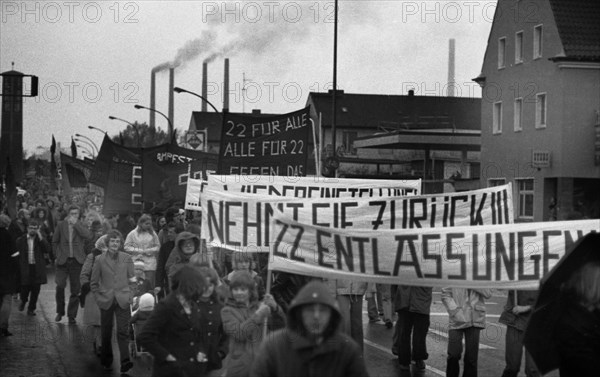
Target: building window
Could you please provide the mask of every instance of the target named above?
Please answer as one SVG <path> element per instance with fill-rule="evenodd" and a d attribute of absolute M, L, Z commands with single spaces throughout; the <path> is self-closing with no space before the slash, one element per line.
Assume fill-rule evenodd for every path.
<path fill-rule="evenodd" d="M 506 47 L 506 39 L 507 38 L 503 37 L 498 39 L 498 69 L 504 68 L 505 67 Z"/>
<path fill-rule="evenodd" d="M 536 122 L 536 128 L 546 128 L 547 113 L 546 115 L 547 109 L 546 93 L 540 93 L 536 95 L 536 118 L 535 116 Z"/>
<path fill-rule="evenodd" d="M 493 106 L 493 134 L 498 134 L 502 133 L 502 102 L 495 102 Z"/>
<path fill-rule="evenodd" d="M 524 62 L 523 61 L 523 31 L 520 31 L 515 34 L 515 62 L 516 64 Z"/>
<path fill-rule="evenodd" d="M 488 187 L 493 187 L 500 186 L 506 184 L 506 179 L 504 178 L 490 178 L 492 179 L 488 179 Z"/>
<path fill-rule="evenodd" d="M 537 59 L 542 57 L 543 47 L 543 32 L 542 25 L 538 25 L 534 27 L 533 54 L 533 59 Z"/>
<path fill-rule="evenodd" d="M 522 131 L 522 109 L 523 99 L 521 98 L 516 98 L 514 104 L 514 131 L 517 132 Z"/>
<path fill-rule="evenodd" d="M 344 151 L 346 154 L 355 155 L 357 154 L 357 150 L 354 146 L 354 142 L 359 134 L 356 132 L 350 132 L 346 131 L 344 132 L 343 133 L 343 137 Z"/>
<path fill-rule="evenodd" d="M 529 178 L 527 179 L 516 179 L 518 195 L 518 217 L 522 219 L 533 219 L 534 188 L 534 178 Z"/>

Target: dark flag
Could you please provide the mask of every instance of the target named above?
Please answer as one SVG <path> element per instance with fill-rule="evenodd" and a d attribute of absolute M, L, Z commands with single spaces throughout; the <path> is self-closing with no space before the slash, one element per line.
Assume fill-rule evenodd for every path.
<path fill-rule="evenodd" d="M 71 155 L 73 158 L 77 158 L 77 148 L 76 146 L 73 138 L 71 138 Z"/>
<path fill-rule="evenodd" d="M 93 162 L 86 162 L 88 161 L 73 158 L 65 154 L 61 153 L 61 159 L 62 165 L 66 174 L 66 178 L 68 181 L 68 187 L 73 188 L 80 188 L 87 187 L 88 180 L 94 167 Z"/>
<path fill-rule="evenodd" d="M 56 142 L 53 134 L 52 137 L 52 143 L 50 148 L 51 158 L 51 169 L 50 188 L 53 192 L 57 190 L 57 184 L 56 180 L 57 176 L 57 167 L 55 158 L 56 146 Z"/>
<path fill-rule="evenodd" d="M 142 191 L 144 201 L 159 203 L 171 205 L 177 203 L 184 205 L 188 179 L 207 179 L 207 172 L 215 172 L 218 164 L 218 154 L 202 152 L 176 146 L 175 144 L 164 144 L 165 149 L 150 151 L 144 151 L 142 160 L 143 172 L 152 172 L 148 174 L 142 174 Z"/>

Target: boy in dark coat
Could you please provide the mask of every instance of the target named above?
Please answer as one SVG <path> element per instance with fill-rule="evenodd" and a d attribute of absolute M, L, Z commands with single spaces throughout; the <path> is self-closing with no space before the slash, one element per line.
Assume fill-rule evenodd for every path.
<path fill-rule="evenodd" d="M 363 377 L 368 375 L 360 346 L 348 336 L 340 332 L 341 315 L 337 302 L 329 293 L 326 285 L 318 281 L 312 281 L 302 288 L 289 307 L 287 327 L 277 331 L 264 341 L 251 369 L 250 376 L 255 377 L 271 376 L 308 377 L 324 376 L 337 377 Z"/>
<path fill-rule="evenodd" d="M 38 297 L 41 289 L 41 285 L 47 283 L 45 254 L 51 254 L 51 249 L 50 245 L 46 239 L 41 233 L 41 225 L 38 219 L 34 218 L 29 221 L 27 229 L 27 234 L 20 237 L 16 243 L 16 247 L 19 252 L 20 286 L 20 294 L 21 302 L 19 307 L 19 311 L 23 311 L 27 302 L 29 301 L 27 315 L 34 316 Z"/>

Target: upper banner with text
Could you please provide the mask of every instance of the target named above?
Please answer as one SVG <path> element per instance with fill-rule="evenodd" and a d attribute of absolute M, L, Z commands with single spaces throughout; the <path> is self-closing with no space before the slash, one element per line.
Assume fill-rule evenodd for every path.
<path fill-rule="evenodd" d="M 221 138 L 218 174 L 224 174 L 283 176 L 305 176 L 307 171 L 308 144 L 311 127 L 309 112 L 310 106 L 301 110 L 286 114 L 268 117 L 263 116 L 223 113 L 224 118 Z"/>

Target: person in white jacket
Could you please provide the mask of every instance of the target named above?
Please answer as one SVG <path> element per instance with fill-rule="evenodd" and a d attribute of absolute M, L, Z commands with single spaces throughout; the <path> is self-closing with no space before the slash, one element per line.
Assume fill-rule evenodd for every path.
<path fill-rule="evenodd" d="M 449 332 L 448 350 L 446 372 L 446 377 L 458 377 L 460 372 L 460 367 L 459 363 L 462 355 L 462 339 L 465 338 L 465 345 L 464 368 L 463 377 L 477 377 L 477 367 L 480 333 L 481 329 L 485 328 L 485 317 L 486 309 L 484 300 L 490 298 L 492 294 L 490 289 L 442 288 L 442 301 L 449 314 Z"/>
<path fill-rule="evenodd" d="M 140 261 L 144 263 L 144 272 L 146 278 L 154 289 L 157 264 L 157 257 L 160 247 L 158 236 L 154 230 L 151 215 L 144 214 L 139 218 L 137 227 L 130 232 L 127 236 L 124 245 L 124 251 L 131 255 L 133 262 Z"/>

